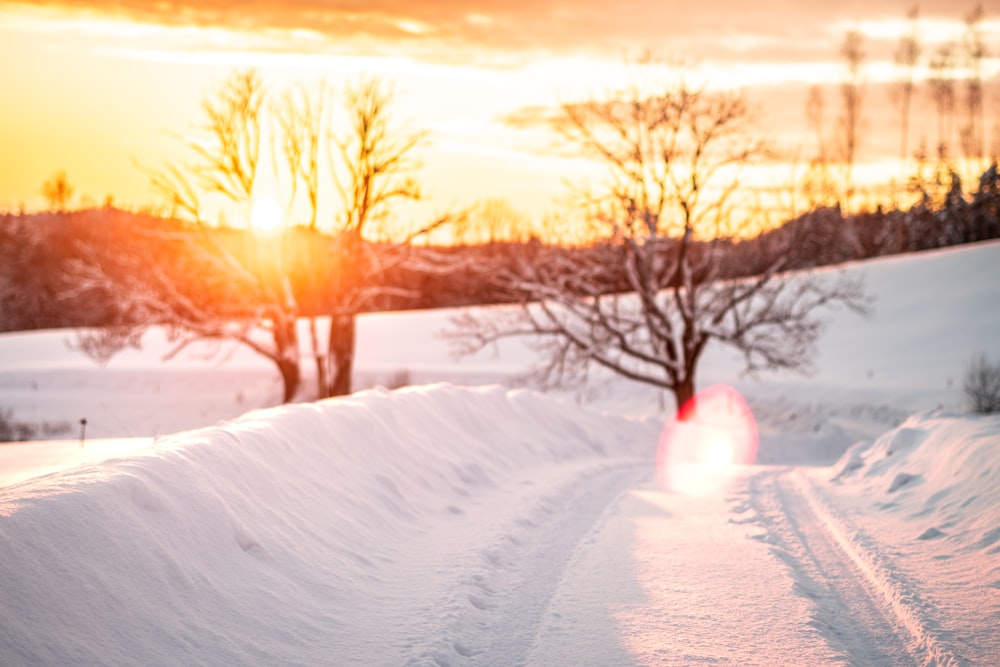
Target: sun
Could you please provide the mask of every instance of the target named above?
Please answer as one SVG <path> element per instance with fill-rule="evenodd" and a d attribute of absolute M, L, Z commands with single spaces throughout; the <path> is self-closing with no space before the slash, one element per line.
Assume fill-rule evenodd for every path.
<path fill-rule="evenodd" d="M 281 208 L 275 200 L 270 198 L 263 198 L 254 202 L 250 215 L 250 223 L 253 231 L 264 234 L 273 233 L 279 229 L 283 223 L 283 213 Z"/>

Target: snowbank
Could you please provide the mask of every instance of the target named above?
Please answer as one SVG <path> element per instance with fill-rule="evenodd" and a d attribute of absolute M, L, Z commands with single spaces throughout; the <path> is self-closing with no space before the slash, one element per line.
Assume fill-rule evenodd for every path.
<path fill-rule="evenodd" d="M 345 399 L 252 412 L 231 423 L 162 439 L 128 455 L 0 489 L 0 664 L 309 664 L 368 665 L 379 654 L 387 665 L 407 662 L 406 638 L 394 639 L 422 617 L 415 605 L 439 605 L 441 592 L 454 588 L 448 558 L 469 558 L 464 548 L 493 541 L 499 550 L 478 561 L 480 584 L 503 563 L 502 550 L 531 521 L 517 518 L 523 504 L 552 488 L 567 470 L 637 460 L 652 462 L 659 428 L 654 423 L 593 414 L 531 392 L 441 385 L 412 390 L 364 392 Z M 476 532 L 500 524 L 510 532 L 484 537 Z"/>
<path fill-rule="evenodd" d="M 872 443 L 860 443 L 851 448 L 833 469 L 832 481 L 820 485 L 832 523 L 837 525 L 862 570 L 895 606 L 906 611 L 902 618 L 910 621 L 933 654 L 938 645 L 966 646 L 964 658 L 969 664 L 990 664 L 1000 653 L 1000 497 L 1000 417 L 964 417 L 935 411 L 913 416 Z"/>
<path fill-rule="evenodd" d="M 850 449 L 834 468 L 834 487 L 841 495 L 853 498 L 852 505 L 870 514 L 890 517 L 903 533 L 918 541 L 944 540 L 951 550 L 961 553 L 985 552 L 1000 555 L 1000 417 L 966 417 L 934 411 L 910 417 L 898 428 L 888 432 L 872 443 L 860 443 Z M 996 559 L 989 584 L 1000 589 L 1000 559 Z"/>

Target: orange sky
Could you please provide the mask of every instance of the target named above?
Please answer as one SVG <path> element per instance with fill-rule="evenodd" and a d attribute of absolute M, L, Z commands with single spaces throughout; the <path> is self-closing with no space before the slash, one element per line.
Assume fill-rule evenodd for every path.
<path fill-rule="evenodd" d="M 812 83 L 835 84 L 842 72 L 837 53 L 846 30 L 859 27 L 866 36 L 868 96 L 861 159 L 870 163 L 893 158 L 898 151 L 898 133 L 884 83 L 893 76 L 892 58 L 911 3 L 891 0 L 848 0 L 834 3 L 797 0 L 762 0 L 751 5 L 734 0 L 693 3 L 658 0 L 310 0 L 239 2 L 229 0 L 0 2 L 0 211 L 42 207 L 41 184 L 62 168 L 81 196 L 98 205 L 109 195 L 122 204 L 138 206 L 156 202 L 141 165 L 154 167 L 181 154 L 181 145 L 170 133 L 188 134 L 201 122 L 199 104 L 208 91 L 237 67 L 258 67 L 269 90 L 279 91 L 293 82 L 329 81 L 334 88 L 361 72 L 376 73 L 396 83 L 398 116 L 431 131 L 420 174 L 429 197 L 428 210 L 502 196 L 519 208 L 539 215 L 563 192 L 562 182 L 584 170 L 578 162 L 557 156 L 542 128 L 510 121 L 532 110 L 603 92 L 622 79 L 624 57 L 645 51 L 694 63 L 711 86 L 742 87 L 760 106 L 763 129 L 783 147 L 807 152 L 811 135 L 804 116 L 805 89 Z M 964 16 L 974 5 L 955 7 L 953 0 L 920 3 L 921 37 L 931 51 L 946 40 L 961 40 Z M 1000 10 L 987 3 L 983 30 L 992 52 L 986 70 L 995 83 L 986 101 L 988 138 L 1000 108 Z M 911 144 L 935 133 L 929 97 L 918 103 Z M 826 103 L 830 123 L 836 116 L 836 90 L 829 88 Z"/>

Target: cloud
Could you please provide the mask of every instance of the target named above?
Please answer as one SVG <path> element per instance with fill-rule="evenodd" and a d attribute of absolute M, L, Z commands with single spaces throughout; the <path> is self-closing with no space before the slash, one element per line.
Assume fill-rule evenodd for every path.
<path fill-rule="evenodd" d="M 337 47 L 374 50 L 386 49 L 432 59 L 461 60 L 473 57 L 498 60 L 569 54 L 624 55 L 646 50 L 666 56 L 696 59 L 786 60 L 835 55 L 838 44 L 830 27 L 861 20 L 905 17 L 907 6 L 897 0 L 845 0 L 835 3 L 794 0 L 761 0 L 750 7 L 742 0 L 716 0 L 697 3 L 675 0 L 262 0 L 250 4 L 231 0 L 118 0 L 110 3 L 93 0 L 29 0 L 28 5 L 66 9 L 166 25 L 189 25 L 247 30 L 307 30 L 321 34 Z M 921 15 L 962 19 L 962 12 L 954 9 L 952 0 L 922 1 Z"/>

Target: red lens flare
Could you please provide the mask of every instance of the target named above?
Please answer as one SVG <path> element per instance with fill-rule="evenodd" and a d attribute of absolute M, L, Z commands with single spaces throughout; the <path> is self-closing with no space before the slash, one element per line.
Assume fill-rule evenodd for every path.
<path fill-rule="evenodd" d="M 665 426 L 658 445 L 657 464 L 659 481 L 664 490 L 694 495 L 703 495 L 716 492 L 725 486 L 735 473 L 735 466 L 754 463 L 759 439 L 753 413 L 740 394 L 729 385 L 715 385 L 700 392 L 679 409 L 676 418 Z"/>

